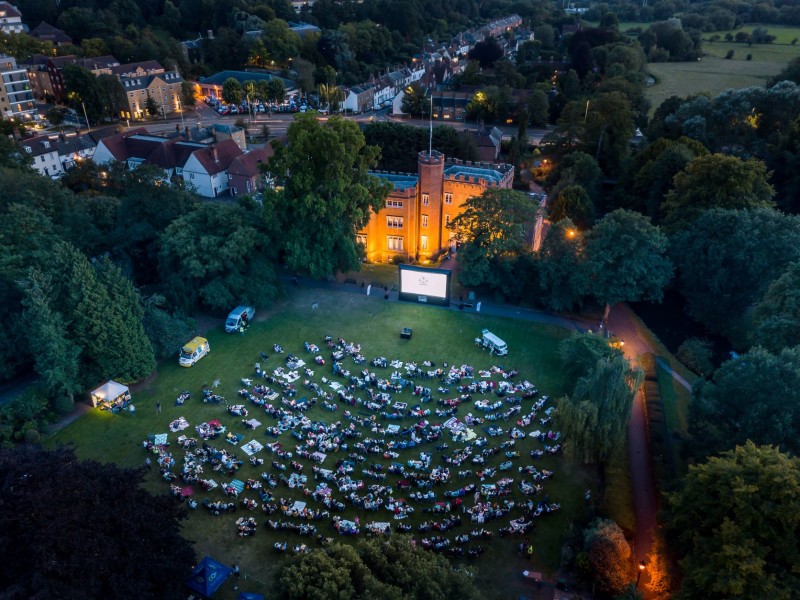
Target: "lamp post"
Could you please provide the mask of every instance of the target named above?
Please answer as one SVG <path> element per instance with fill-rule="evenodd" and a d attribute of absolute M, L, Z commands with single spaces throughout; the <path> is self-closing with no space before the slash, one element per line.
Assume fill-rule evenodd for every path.
<path fill-rule="evenodd" d="M 636 586 L 637 590 L 638 588 L 642 573 L 646 570 L 646 564 L 644 560 L 641 560 L 638 566 L 639 570 L 637 577 Z"/>

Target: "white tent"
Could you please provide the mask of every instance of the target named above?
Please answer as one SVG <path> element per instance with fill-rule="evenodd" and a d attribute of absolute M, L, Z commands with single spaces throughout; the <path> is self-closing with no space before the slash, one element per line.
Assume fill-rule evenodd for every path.
<path fill-rule="evenodd" d="M 112 380 L 110 380 L 95 390 L 91 392 L 92 405 L 95 407 L 102 403 L 112 403 L 119 399 L 130 399 L 130 392 L 128 387 Z"/>

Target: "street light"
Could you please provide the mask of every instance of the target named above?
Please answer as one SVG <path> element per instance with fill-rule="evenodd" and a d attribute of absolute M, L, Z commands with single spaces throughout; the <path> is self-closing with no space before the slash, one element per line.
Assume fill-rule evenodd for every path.
<path fill-rule="evenodd" d="M 637 578 L 636 586 L 638 590 L 638 588 L 642 573 L 646 570 L 646 564 L 644 560 L 640 561 L 640 562 L 638 566 L 639 570 Z"/>

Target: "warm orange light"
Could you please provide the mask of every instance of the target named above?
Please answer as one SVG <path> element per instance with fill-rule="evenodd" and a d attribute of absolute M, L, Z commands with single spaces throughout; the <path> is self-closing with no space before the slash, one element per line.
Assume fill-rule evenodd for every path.
<path fill-rule="evenodd" d="M 572 238 L 574 238 L 576 235 L 576 231 L 573 229 L 568 229 L 566 233 L 567 237 Z"/>
<path fill-rule="evenodd" d="M 646 565 L 644 561 L 642 561 L 639 563 L 639 567 L 640 571 L 644 571 L 646 569 Z"/>

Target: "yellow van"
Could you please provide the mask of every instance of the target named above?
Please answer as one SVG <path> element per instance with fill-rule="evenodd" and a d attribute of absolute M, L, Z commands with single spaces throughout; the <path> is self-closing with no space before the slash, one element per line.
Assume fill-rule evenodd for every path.
<path fill-rule="evenodd" d="M 185 367 L 191 367 L 199 360 L 210 352 L 210 347 L 208 341 L 202 337 L 196 337 L 182 347 L 182 349 L 179 357 L 179 365 Z"/>

